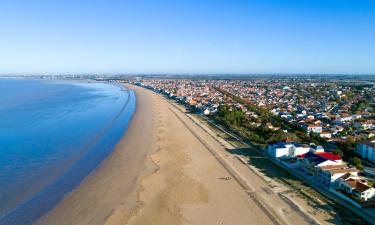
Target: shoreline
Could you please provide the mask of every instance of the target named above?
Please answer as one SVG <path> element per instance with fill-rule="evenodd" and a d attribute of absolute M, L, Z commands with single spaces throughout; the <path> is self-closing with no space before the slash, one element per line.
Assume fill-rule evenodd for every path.
<path fill-rule="evenodd" d="M 139 203 L 137 200 L 137 189 L 141 177 L 155 169 L 152 164 L 147 159 L 147 155 L 152 151 L 147 144 L 153 141 L 153 136 L 152 131 L 153 125 L 153 121 L 151 104 L 147 104 L 148 99 L 141 94 L 135 92 L 136 98 L 136 108 L 131 120 L 126 131 L 120 139 L 116 146 L 109 156 L 90 174 L 82 181 L 80 185 L 73 190 L 50 211 L 34 223 L 35 224 L 99 224 L 106 224 L 112 221 L 123 221 L 132 213 Z M 129 213 L 119 215 L 118 211 L 125 211 Z M 146 135 L 148 140 L 142 140 L 142 135 Z M 142 125 L 142 121 L 146 121 L 148 125 Z"/>
<path fill-rule="evenodd" d="M 98 167 L 96 171 L 84 180 L 79 187 L 67 196 L 56 208 L 39 220 L 36 224 L 89 225 L 99 224 L 114 225 L 122 224 L 133 225 L 163 224 L 168 225 L 193 224 L 234 224 L 238 225 L 257 224 L 308 224 L 304 217 L 298 212 L 263 186 L 259 185 L 259 178 L 255 177 L 236 157 L 226 152 L 225 146 L 192 121 L 185 113 L 177 109 L 165 99 L 149 90 L 128 84 L 124 85 L 136 93 L 137 99 L 136 111 L 126 133 L 110 156 Z"/>

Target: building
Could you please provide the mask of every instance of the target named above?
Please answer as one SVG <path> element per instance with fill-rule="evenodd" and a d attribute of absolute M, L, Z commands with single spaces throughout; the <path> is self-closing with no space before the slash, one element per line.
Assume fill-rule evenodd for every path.
<path fill-rule="evenodd" d="M 374 121 L 365 121 L 367 122 L 362 122 L 354 124 L 355 127 L 365 130 L 371 129 L 375 128 L 375 126 L 373 122 Z"/>
<path fill-rule="evenodd" d="M 340 122 L 348 122 L 353 120 L 353 117 L 348 115 L 343 116 L 345 115 L 341 116 L 338 116 L 336 120 Z"/>
<path fill-rule="evenodd" d="M 330 132 L 320 132 L 320 137 L 328 139 L 330 139 L 332 136 Z"/>
<path fill-rule="evenodd" d="M 268 146 L 267 151 L 268 155 L 274 158 L 289 158 L 294 157 L 307 153 L 310 149 L 310 147 L 306 145 L 301 145 L 300 143 L 292 142 L 279 142 Z"/>
<path fill-rule="evenodd" d="M 362 157 L 362 158 L 372 162 L 375 163 L 375 141 L 366 141 L 357 144 L 356 153 Z"/>
<path fill-rule="evenodd" d="M 343 191 L 350 195 L 354 195 L 358 200 L 364 201 L 368 201 L 369 199 L 373 199 L 375 196 L 375 188 L 371 187 L 362 181 L 355 179 L 350 178 L 350 179 L 344 181 L 339 184 L 339 188 Z"/>
<path fill-rule="evenodd" d="M 322 132 L 322 128 L 321 126 L 309 125 L 308 127 L 307 125 L 307 129 L 306 127 L 308 133 L 309 133 L 311 132 L 320 134 Z"/>
<path fill-rule="evenodd" d="M 318 176 L 319 174 L 319 167 L 335 165 L 339 165 L 342 164 L 342 160 L 340 156 L 332 154 L 333 153 L 327 152 L 319 152 L 315 153 L 311 152 L 308 152 L 305 154 L 297 156 L 297 160 L 298 160 L 297 164 L 298 166 L 302 171 L 304 173 L 310 176 Z"/>
<path fill-rule="evenodd" d="M 351 176 L 357 177 L 358 175 L 359 170 L 355 168 L 350 168 L 346 166 L 348 165 L 342 164 L 337 164 L 339 165 L 334 165 L 322 166 L 317 168 L 317 175 L 323 185 L 329 185 L 329 186 L 337 184 L 340 178 L 346 176 L 350 177 Z"/>
<path fill-rule="evenodd" d="M 323 153 L 325 152 L 323 147 L 319 145 L 316 145 L 312 143 L 310 145 L 310 152 L 317 154 Z"/>

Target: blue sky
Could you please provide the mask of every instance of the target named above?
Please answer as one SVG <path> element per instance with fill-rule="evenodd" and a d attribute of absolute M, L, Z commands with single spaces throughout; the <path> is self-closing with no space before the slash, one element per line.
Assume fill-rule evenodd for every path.
<path fill-rule="evenodd" d="M 232 0 L 112 0 L 61 0 L 57 1 L 37 0 L 0 0 L 0 73 L 170 73 L 339 73 L 375 73 L 375 1 L 351 0 L 261 0 L 248 1 Z"/>

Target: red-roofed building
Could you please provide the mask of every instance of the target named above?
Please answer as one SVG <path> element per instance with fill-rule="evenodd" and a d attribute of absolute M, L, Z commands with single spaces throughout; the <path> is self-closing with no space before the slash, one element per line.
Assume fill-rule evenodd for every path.
<path fill-rule="evenodd" d="M 299 167 L 303 170 L 303 172 L 311 176 L 316 176 L 318 171 L 318 168 L 324 166 L 334 165 L 338 165 L 342 163 L 342 158 L 337 155 L 335 155 L 329 152 L 317 152 L 319 153 L 308 152 L 308 153 L 301 155 L 297 156 L 298 162 Z"/>
<path fill-rule="evenodd" d="M 324 152 L 320 153 L 315 153 L 318 155 L 326 159 L 334 161 L 339 162 L 341 163 L 342 161 L 341 157 L 338 155 L 336 155 L 330 152 Z"/>
<path fill-rule="evenodd" d="M 336 155 L 330 152 L 321 152 L 315 153 L 309 152 L 307 153 L 302 155 L 296 156 L 300 159 L 304 159 L 306 157 L 310 157 L 314 155 L 317 156 L 321 157 L 327 160 L 330 160 L 335 161 L 341 163 L 342 161 L 341 157 L 338 155 Z"/>

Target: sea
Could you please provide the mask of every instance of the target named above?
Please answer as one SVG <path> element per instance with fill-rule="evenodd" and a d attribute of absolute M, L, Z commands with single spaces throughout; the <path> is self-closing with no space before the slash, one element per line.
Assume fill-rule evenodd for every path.
<path fill-rule="evenodd" d="M 0 225 L 6 225 L 31 224 L 54 207 L 87 176 L 95 170 L 105 158 L 111 154 L 120 139 L 126 131 L 136 107 L 136 98 L 134 93 L 117 84 L 82 81 L 44 80 L 32 79 L 0 78 Z"/>

